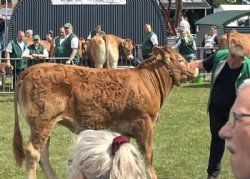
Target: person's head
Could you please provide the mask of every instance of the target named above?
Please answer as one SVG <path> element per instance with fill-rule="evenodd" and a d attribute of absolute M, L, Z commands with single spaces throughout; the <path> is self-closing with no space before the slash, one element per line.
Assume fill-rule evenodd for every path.
<path fill-rule="evenodd" d="M 144 27 L 144 29 L 146 33 L 150 33 L 152 30 L 152 28 L 150 24 L 145 24 Z"/>
<path fill-rule="evenodd" d="M 226 139 L 226 146 L 231 153 L 231 164 L 232 170 L 236 178 L 240 179 L 241 178 L 250 178 L 250 169 L 249 171 L 250 165 L 250 79 L 246 79 L 240 87 L 238 91 L 238 95 L 231 109 L 229 120 L 222 128 L 219 133 L 219 135 L 222 139 Z"/>
<path fill-rule="evenodd" d="M 95 30 L 96 32 L 100 32 L 101 30 L 101 25 L 96 25 Z"/>
<path fill-rule="evenodd" d="M 65 38 L 66 34 L 65 33 L 65 28 L 63 27 L 62 26 L 59 30 L 59 35 L 61 38 Z"/>
<path fill-rule="evenodd" d="M 65 31 L 66 35 L 71 34 L 73 31 L 73 27 L 71 23 L 66 23 L 64 26 Z"/>
<path fill-rule="evenodd" d="M 53 40 L 54 36 L 54 34 L 52 30 L 51 30 L 47 33 L 46 38 L 46 40 L 51 42 Z"/>
<path fill-rule="evenodd" d="M 26 34 L 22 31 L 18 31 L 17 41 L 18 40 L 20 42 L 24 39 L 25 35 Z"/>
<path fill-rule="evenodd" d="M 35 47 L 39 46 L 40 44 L 40 36 L 38 35 L 34 35 L 33 38 L 33 43 Z"/>
<path fill-rule="evenodd" d="M 33 36 L 33 31 L 30 29 L 29 29 L 25 31 L 25 37 L 30 38 L 34 37 Z"/>
<path fill-rule="evenodd" d="M 243 47 L 244 46 L 242 46 L 238 44 L 235 45 L 229 49 L 229 51 L 230 53 L 227 61 L 230 68 L 232 69 L 236 69 L 241 67 L 244 61 L 245 51 Z"/>
<path fill-rule="evenodd" d="M 216 26 L 212 26 L 211 28 L 210 26 L 210 35 L 212 36 L 216 34 L 217 34 L 217 30 Z"/>
<path fill-rule="evenodd" d="M 81 179 L 104 178 L 116 179 L 120 178 L 141 179 L 146 178 L 143 161 L 141 155 L 137 149 L 133 145 L 129 143 L 129 139 L 124 136 L 120 136 L 120 134 L 109 131 L 101 130 L 86 130 L 81 132 L 77 139 L 77 140 L 73 147 L 71 159 L 69 161 L 69 174 L 71 179 Z"/>
<path fill-rule="evenodd" d="M 1 13 L 0 15 L 0 19 L 4 19 L 3 15 Z"/>

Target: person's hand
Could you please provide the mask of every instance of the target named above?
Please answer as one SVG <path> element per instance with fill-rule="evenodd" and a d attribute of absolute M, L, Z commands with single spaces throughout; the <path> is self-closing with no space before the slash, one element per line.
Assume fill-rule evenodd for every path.
<path fill-rule="evenodd" d="M 37 54 L 33 54 L 32 57 L 34 58 L 38 58 L 40 56 Z"/>
<path fill-rule="evenodd" d="M 13 70 L 13 66 L 9 63 L 11 62 L 7 62 L 6 64 L 7 68 L 11 68 L 9 69 Z"/>
<path fill-rule="evenodd" d="M 70 57 L 65 63 L 65 64 L 70 65 L 72 61 L 72 59 Z"/>

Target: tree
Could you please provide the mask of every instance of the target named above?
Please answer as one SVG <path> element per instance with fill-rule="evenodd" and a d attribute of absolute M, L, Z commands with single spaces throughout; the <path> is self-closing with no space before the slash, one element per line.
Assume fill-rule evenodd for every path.
<path fill-rule="evenodd" d="M 159 0 L 159 4 L 164 16 L 165 21 L 167 28 L 168 34 L 172 35 L 176 35 L 176 33 L 175 29 L 179 24 L 180 19 L 179 18 L 182 11 L 182 0 L 175 0 L 176 5 L 175 14 L 174 20 L 173 18 L 172 20 L 170 19 L 170 15 L 172 0 L 168 0 L 168 8 L 166 9 L 162 2 L 160 1 L 162 0 Z M 175 23 L 170 23 L 171 21 L 174 22 Z"/>

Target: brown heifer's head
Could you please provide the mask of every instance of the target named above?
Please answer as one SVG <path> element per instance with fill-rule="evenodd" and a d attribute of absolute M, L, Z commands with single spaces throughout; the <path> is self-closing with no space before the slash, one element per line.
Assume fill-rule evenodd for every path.
<path fill-rule="evenodd" d="M 122 56 L 126 57 L 127 60 L 133 60 L 134 58 L 133 53 L 132 55 L 133 49 L 133 42 L 129 39 L 125 39 L 121 44 L 119 50 Z"/>
<path fill-rule="evenodd" d="M 181 81 L 182 82 L 185 82 L 189 79 L 187 78 L 192 78 L 198 76 L 198 69 L 196 68 L 191 67 L 189 64 L 182 55 L 179 54 L 170 47 L 166 46 L 165 45 L 163 49 L 156 47 L 155 46 L 153 52 L 154 54 L 158 60 L 162 60 L 166 63 L 166 67 L 167 67 L 171 76 L 175 82 L 176 85 L 179 85 Z"/>

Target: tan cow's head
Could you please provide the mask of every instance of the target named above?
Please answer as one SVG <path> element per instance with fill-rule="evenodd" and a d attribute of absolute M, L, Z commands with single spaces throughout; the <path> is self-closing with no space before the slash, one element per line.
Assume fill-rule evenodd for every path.
<path fill-rule="evenodd" d="M 193 78 L 198 76 L 198 68 L 194 68 L 189 65 L 189 64 L 182 55 L 179 54 L 170 47 L 166 46 L 165 46 L 162 48 L 154 47 L 154 48 L 153 52 L 156 57 L 158 60 L 162 60 L 165 62 L 170 74 L 172 74 L 175 79 L 175 84 L 178 85 L 180 81 L 181 82 L 186 82 L 189 78 Z"/>
<path fill-rule="evenodd" d="M 133 53 L 132 55 L 133 49 L 133 44 L 132 40 L 128 39 L 126 39 L 121 43 L 120 48 L 119 50 L 122 56 L 126 57 L 127 60 L 133 60 L 134 58 Z"/>

